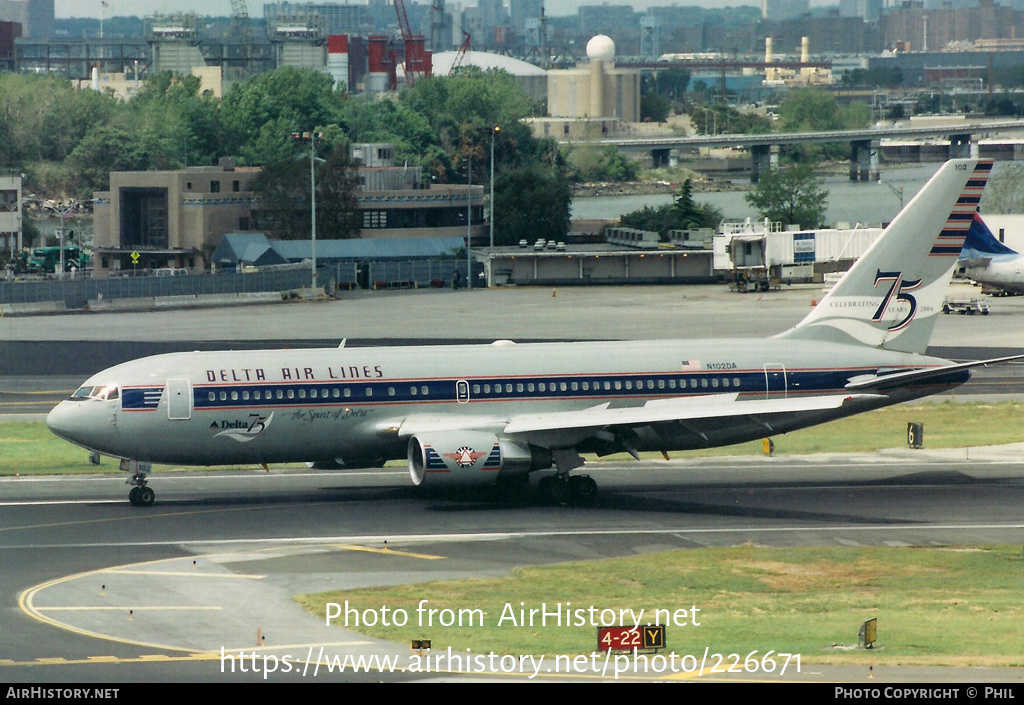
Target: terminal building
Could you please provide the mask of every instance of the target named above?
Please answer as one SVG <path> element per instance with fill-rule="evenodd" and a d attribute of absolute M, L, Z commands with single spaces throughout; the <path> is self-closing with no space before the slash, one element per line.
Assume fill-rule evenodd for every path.
<path fill-rule="evenodd" d="M 260 170 L 254 167 L 238 168 L 229 160 L 223 160 L 216 167 L 192 167 L 175 171 L 115 172 L 110 173 L 110 191 L 94 193 L 94 277 L 105 277 L 123 272 L 176 268 L 199 272 L 207 270 L 209 256 L 225 233 L 252 229 L 254 195 L 251 187 Z"/>
<path fill-rule="evenodd" d="M 236 167 L 231 159 L 222 159 L 217 167 L 191 167 L 175 171 L 111 172 L 109 191 L 94 193 L 94 277 L 104 277 L 124 272 L 179 268 L 195 273 L 211 270 L 211 256 L 226 233 L 259 232 L 259 200 L 253 189 L 260 167 Z M 484 187 L 479 185 L 424 184 L 419 167 L 394 166 L 394 147 L 389 144 L 353 144 L 350 153 L 359 184 L 356 195 L 362 238 L 470 238 L 481 241 L 489 233 L 484 211 Z"/>

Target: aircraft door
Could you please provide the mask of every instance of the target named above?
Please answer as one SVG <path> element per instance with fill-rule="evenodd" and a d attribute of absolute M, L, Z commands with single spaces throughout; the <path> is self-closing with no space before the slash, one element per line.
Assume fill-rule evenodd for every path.
<path fill-rule="evenodd" d="M 185 420 L 190 419 L 192 408 L 192 396 L 191 385 L 188 379 L 169 379 L 166 386 L 168 403 L 168 418 L 172 420 Z"/>
<path fill-rule="evenodd" d="M 785 366 L 780 363 L 766 363 L 764 367 L 766 386 L 766 398 L 776 398 L 780 397 L 784 398 L 787 396 L 788 388 Z"/>
<path fill-rule="evenodd" d="M 456 397 L 458 403 L 467 403 L 470 399 L 470 390 L 468 381 L 464 380 L 458 380 L 456 384 Z"/>

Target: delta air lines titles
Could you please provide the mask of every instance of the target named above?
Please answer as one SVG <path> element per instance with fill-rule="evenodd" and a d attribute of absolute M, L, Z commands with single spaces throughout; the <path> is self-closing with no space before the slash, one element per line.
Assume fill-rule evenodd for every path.
<path fill-rule="evenodd" d="M 329 366 L 318 371 L 312 367 L 284 367 L 272 378 L 267 375 L 275 375 L 274 369 L 269 372 L 263 368 L 243 368 L 209 369 L 205 370 L 207 382 L 238 382 L 285 381 L 318 381 L 364 379 L 384 379 L 384 373 L 381 365 L 348 365 L 346 366 Z"/>

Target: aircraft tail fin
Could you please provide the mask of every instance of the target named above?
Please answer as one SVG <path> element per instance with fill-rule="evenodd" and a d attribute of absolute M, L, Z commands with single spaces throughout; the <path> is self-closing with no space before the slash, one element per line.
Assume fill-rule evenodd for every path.
<path fill-rule="evenodd" d="M 961 260 L 984 259 L 990 259 L 994 256 L 1004 255 L 1014 257 L 1018 256 L 1018 253 L 996 239 L 979 214 L 975 213 L 966 237 L 960 258 Z"/>
<path fill-rule="evenodd" d="M 959 159 L 946 162 L 806 318 L 781 336 L 807 340 L 852 343 L 898 351 L 923 353 L 926 349 L 958 258 L 975 214 L 993 163 L 974 159 Z"/>

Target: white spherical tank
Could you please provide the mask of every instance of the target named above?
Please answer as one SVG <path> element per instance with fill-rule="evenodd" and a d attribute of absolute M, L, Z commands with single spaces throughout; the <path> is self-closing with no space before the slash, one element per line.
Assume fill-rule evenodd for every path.
<path fill-rule="evenodd" d="M 596 35 L 588 43 L 586 49 L 587 55 L 590 60 L 598 60 L 608 62 L 613 61 L 615 54 L 615 45 L 613 40 L 609 37 L 605 35 Z"/>

